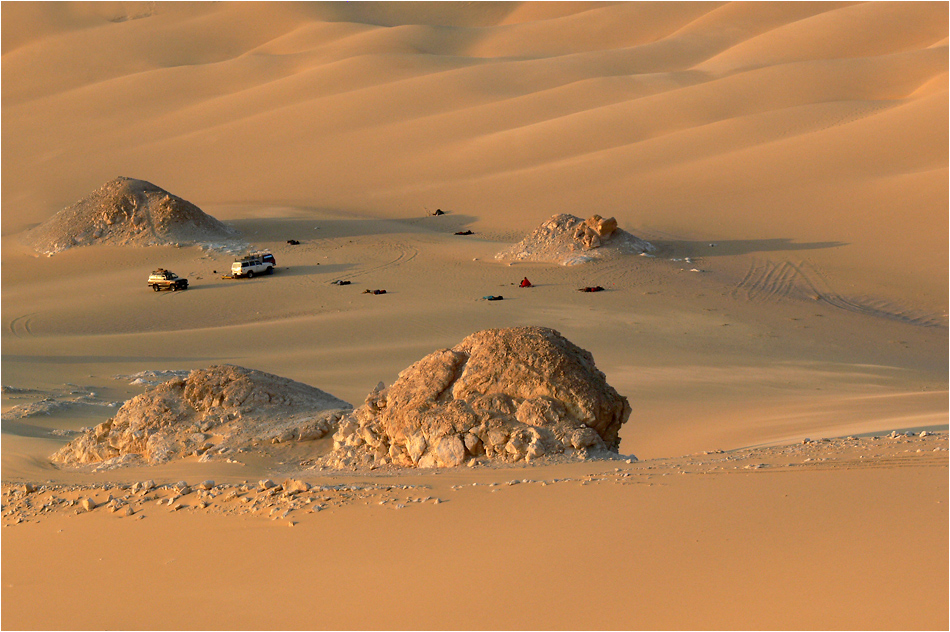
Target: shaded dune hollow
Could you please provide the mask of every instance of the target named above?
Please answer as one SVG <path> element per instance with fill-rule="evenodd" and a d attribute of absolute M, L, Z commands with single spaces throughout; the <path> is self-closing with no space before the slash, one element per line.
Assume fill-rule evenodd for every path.
<path fill-rule="evenodd" d="M 592 355 L 569 341 L 552 329 L 535 326 L 485 330 L 469 336 L 453 348 L 435 351 L 404 370 L 389 388 L 380 385 L 366 397 L 365 404 L 343 417 L 333 438 L 335 450 L 322 461 L 331 468 L 371 468 L 388 465 L 425 468 L 458 466 L 474 460 L 513 462 L 568 456 L 610 456 L 619 453 L 619 431 L 632 412 L 627 400 L 606 382 L 605 375 L 596 368 Z"/>
<path fill-rule="evenodd" d="M 238 238 L 238 231 L 204 212 L 197 206 L 147 181 L 118 176 L 84 198 L 60 211 L 43 223 L 24 234 L 24 242 L 38 252 L 51 255 L 72 247 L 102 244 L 140 246 L 228 241 Z"/>
<path fill-rule="evenodd" d="M 176 458 L 195 456 L 206 459 L 265 443 L 314 441 L 332 433 L 338 420 L 351 408 L 350 404 L 312 386 L 267 373 L 232 365 L 221 365 L 193 371 L 185 378 L 175 378 L 152 388 L 125 403 L 114 417 L 88 430 L 51 456 L 53 463 L 74 466 L 95 463 L 109 465 L 160 464 Z"/>

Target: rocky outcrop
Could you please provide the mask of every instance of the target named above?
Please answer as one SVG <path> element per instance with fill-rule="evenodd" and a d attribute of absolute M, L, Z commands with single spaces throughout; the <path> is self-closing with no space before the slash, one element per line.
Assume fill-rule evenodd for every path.
<path fill-rule="evenodd" d="M 42 253 L 51 255 L 71 247 L 101 244 L 144 246 L 166 244 L 185 244 L 234 240 L 238 235 L 237 231 L 204 212 L 192 203 L 180 198 L 149 182 L 130 178 L 118 177 L 72 205 L 61 210 L 48 220 L 25 234 L 23 242 Z"/>
<path fill-rule="evenodd" d="M 550 262 L 569 265 L 626 254 L 652 253 L 656 250 L 653 245 L 618 228 L 617 219 L 594 215 L 586 220 L 567 214 L 558 214 L 549 219 L 522 241 L 496 255 L 496 259 Z"/>
<path fill-rule="evenodd" d="M 233 365 L 223 365 L 192 371 L 187 378 L 175 378 L 150 389 L 125 403 L 113 418 L 87 431 L 66 445 L 51 457 L 54 462 L 67 465 L 79 465 L 115 459 L 127 464 L 129 455 L 137 455 L 152 465 L 188 455 L 222 454 L 262 442 L 275 443 L 317 440 L 333 432 L 337 421 L 353 406 L 316 388 L 282 377 Z"/>
<path fill-rule="evenodd" d="M 373 467 L 389 464 L 404 467 L 452 467 L 480 457 L 507 462 L 526 461 L 567 452 L 582 454 L 619 450 L 619 430 L 632 411 L 626 399 L 609 386 L 590 353 L 574 345 L 553 329 L 538 327 L 483 330 L 468 337 L 454 347 L 433 352 L 403 371 L 389 389 L 380 384 L 359 408 L 342 418 L 334 438 L 334 451 L 323 462 L 332 468 Z"/>
<path fill-rule="evenodd" d="M 613 236 L 618 227 L 616 219 L 612 217 L 605 219 L 598 215 L 594 215 L 576 227 L 574 233 L 574 240 L 580 243 L 587 250 L 600 247 Z"/>

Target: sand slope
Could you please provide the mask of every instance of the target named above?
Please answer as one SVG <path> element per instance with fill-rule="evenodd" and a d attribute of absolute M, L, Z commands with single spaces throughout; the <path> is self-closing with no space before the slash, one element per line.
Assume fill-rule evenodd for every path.
<path fill-rule="evenodd" d="M 945 274 L 943 229 L 907 234 L 906 211 L 920 223 L 946 227 L 946 6 L 940 3 L 872 3 L 853 5 L 609 5 L 459 6 L 170 4 L 100 7 L 9 7 L 4 14 L 5 230 L 39 220 L 117 172 L 153 179 L 202 206 L 249 201 L 325 207 L 399 216 L 430 206 L 450 206 L 474 215 L 484 227 L 534 226 L 557 210 L 616 215 L 620 221 L 695 236 L 715 234 L 725 224 L 745 238 L 841 241 L 830 263 L 881 291 L 939 292 L 931 307 L 945 297 Z M 885 248 L 908 267 L 868 262 L 867 251 L 880 248 L 882 235 L 898 235 Z M 940 87 L 916 92 L 936 78 Z"/>
<path fill-rule="evenodd" d="M 240 481 L 281 474 L 286 466 L 255 452 L 243 464 L 185 459 L 153 471 L 65 473 L 47 459 L 82 427 L 96 427 L 145 388 L 130 377 L 144 371 L 184 371 L 231 363 L 303 382 L 358 406 L 380 380 L 390 385 L 410 363 L 482 329 L 550 326 L 587 351 L 633 410 L 620 444 L 647 468 L 683 454 L 800 444 L 803 439 L 948 428 L 948 5 L 944 3 L 118 3 L 4 3 L 2 10 L 2 213 L 0 217 L 2 385 L 3 482 L 128 483 L 127 477 Z M 669 468 L 655 486 L 570 487 L 522 486 L 493 505 L 477 494 L 453 499 L 430 521 L 355 508 L 321 524 L 320 544 L 234 516 L 153 515 L 133 524 L 75 515 L 4 528 L 4 627 L 130 627 L 126 614 L 66 623 L 19 609 L 36 578 L 33 551 L 69 551 L 95 532 L 107 542 L 170 538 L 189 542 L 181 556 L 149 551 L 148 568 L 186 558 L 197 588 L 222 575 L 212 563 L 233 549 L 275 552 L 263 567 L 257 556 L 225 566 L 221 602 L 260 593 L 241 579 L 264 567 L 275 583 L 306 576 L 317 595 L 330 577 L 347 579 L 328 588 L 343 609 L 323 621 L 311 620 L 312 605 L 250 610 L 250 625 L 278 627 L 610 627 L 947 627 L 947 610 L 928 606 L 946 592 L 946 460 L 905 468 L 902 451 L 863 454 L 875 466 L 698 479 Z M 42 258 L 21 244 L 22 235 L 118 174 L 154 182 L 235 228 L 255 247 L 270 248 L 278 261 L 275 275 L 242 281 L 221 279 L 233 257 L 193 247 L 97 245 Z M 571 267 L 494 260 L 552 215 L 617 217 L 620 227 L 656 246 L 654 256 L 624 256 Z M 615 583 L 641 607 L 592 620 L 576 618 L 587 606 L 553 584 L 518 581 L 523 576 L 558 578 L 566 573 Z M 324 544 L 351 536 L 410 538 L 424 530 L 433 542 L 468 543 L 459 561 L 425 557 L 428 544 L 412 545 L 382 560 L 370 548 L 342 551 Z M 599 564 L 543 556 L 566 545 L 558 533 L 534 530 L 540 519 L 577 531 L 594 522 L 612 535 L 589 546 Z M 57 612 L 74 611 L 77 580 L 103 557 L 108 586 L 125 586 L 120 558 L 104 549 L 55 585 Z M 457 588 L 441 610 L 419 621 L 406 594 L 423 594 L 447 576 Z M 234 627 L 246 621 L 166 612 L 149 627 Z M 151 293 L 145 279 L 158 266 L 189 279 L 187 292 Z M 488 622 L 464 609 L 473 602 L 503 604 L 512 594 L 526 607 Z M 531 548 L 482 532 L 486 523 L 496 530 L 532 527 Z M 372 610 L 352 587 L 363 581 L 388 604 Z M 482 475 L 467 469 L 433 477 L 468 485 Z M 487 548 L 498 553 L 498 566 L 471 576 Z M 182 596 L 160 571 L 155 584 L 170 601 Z M 220 536 L 220 550 L 198 546 L 210 527 Z M 579 463 L 553 475 L 569 477 L 597 464 Z M 272 564 L 287 550 L 295 556 L 289 568 Z M 900 585 L 897 604 L 878 597 Z M 531 610 L 555 603 L 549 620 Z"/>

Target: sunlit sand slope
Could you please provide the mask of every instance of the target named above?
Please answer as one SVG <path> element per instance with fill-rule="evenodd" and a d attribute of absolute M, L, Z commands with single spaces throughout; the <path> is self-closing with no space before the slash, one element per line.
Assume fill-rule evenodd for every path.
<path fill-rule="evenodd" d="M 201 205 L 256 202 L 351 210 L 393 216 L 447 206 L 475 216 L 481 227 L 530 229 L 555 212 L 615 214 L 621 222 L 704 239 L 787 239 L 794 243 L 834 242 L 841 247 L 817 256 L 863 289 L 936 307 L 946 300 L 947 156 L 947 7 L 945 3 L 856 3 L 716 4 L 495 3 L 177 4 L 40 5 L 11 3 L 3 14 L 4 232 L 34 224 L 120 173 L 149 179 Z"/>

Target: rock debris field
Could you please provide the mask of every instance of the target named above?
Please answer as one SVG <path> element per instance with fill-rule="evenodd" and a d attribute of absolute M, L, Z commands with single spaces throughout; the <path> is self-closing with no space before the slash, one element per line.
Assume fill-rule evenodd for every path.
<path fill-rule="evenodd" d="M 418 473 L 408 482 L 405 470 L 396 475 L 365 473 L 373 482 L 334 484 L 332 475 L 322 474 L 307 481 L 305 473 L 276 482 L 269 479 L 218 484 L 211 480 L 156 483 L 153 479 L 131 483 L 105 482 L 98 484 L 39 484 L 4 482 L 2 489 L 2 523 L 4 527 L 39 522 L 56 515 L 81 516 L 97 513 L 123 520 L 142 520 L 161 511 L 260 518 L 289 526 L 308 524 L 323 512 L 344 511 L 363 504 L 386 510 L 405 510 L 455 501 L 474 493 L 504 493 L 521 485 L 554 486 L 640 485 L 649 487 L 675 484 L 671 477 L 788 475 L 795 472 L 873 468 L 945 466 L 948 459 L 948 434 L 924 432 L 916 433 L 894 433 L 884 436 L 808 440 L 792 445 L 725 452 L 712 451 L 674 459 L 603 461 L 591 461 L 577 465 L 587 470 L 570 476 L 545 477 L 545 466 L 493 464 L 477 468 L 487 478 L 462 484 L 450 484 L 439 476 L 452 470 L 431 470 L 422 475 L 427 482 L 418 483 Z"/>

